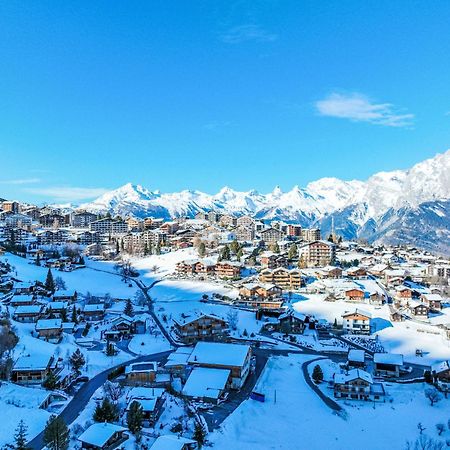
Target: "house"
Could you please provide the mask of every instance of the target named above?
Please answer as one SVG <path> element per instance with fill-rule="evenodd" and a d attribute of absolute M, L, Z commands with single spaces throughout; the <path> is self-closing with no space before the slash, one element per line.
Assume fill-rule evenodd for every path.
<path fill-rule="evenodd" d="M 365 293 L 364 290 L 356 288 L 352 288 L 345 291 L 345 299 L 349 301 L 352 301 L 363 302 L 365 297 Z"/>
<path fill-rule="evenodd" d="M 226 320 L 212 314 L 192 313 L 192 315 L 183 315 L 173 320 L 177 337 L 185 343 L 189 344 L 204 340 L 216 340 L 223 339 L 228 333 L 228 324 Z"/>
<path fill-rule="evenodd" d="M 246 283 L 239 288 L 239 293 L 240 297 L 249 299 L 251 298 L 260 297 L 267 298 L 278 297 L 282 295 L 282 288 L 274 284 L 270 283 L 259 283 L 261 284 L 253 283 Z"/>
<path fill-rule="evenodd" d="M 62 335 L 62 319 L 41 319 L 37 321 L 35 328 L 39 338 L 44 339 L 48 341 L 53 341 L 60 342 Z"/>
<path fill-rule="evenodd" d="M 180 261 L 180 262 L 176 264 L 176 271 L 178 274 L 185 275 L 191 275 L 195 273 L 195 269 L 196 265 L 199 261 L 195 259 L 193 260 L 188 260 Z"/>
<path fill-rule="evenodd" d="M 229 384 L 232 389 L 238 389 L 242 387 L 246 380 L 250 370 L 250 363 L 252 352 L 250 346 L 246 345 L 222 343 L 198 342 L 195 347 L 188 360 L 189 364 L 194 367 L 201 367 L 221 369 L 228 369 L 231 371 Z"/>
<path fill-rule="evenodd" d="M 385 300 L 385 295 L 377 291 L 375 292 L 370 292 L 369 295 L 369 303 L 373 305 L 381 306 L 384 302 Z"/>
<path fill-rule="evenodd" d="M 280 315 L 279 320 L 279 326 L 280 332 L 287 334 L 303 334 L 305 327 L 306 316 L 292 309 L 291 309 Z"/>
<path fill-rule="evenodd" d="M 245 216 L 238 217 L 236 221 L 237 225 L 238 226 L 242 226 L 244 227 L 253 229 L 254 228 L 255 220 L 249 216 L 247 215 L 243 215 Z"/>
<path fill-rule="evenodd" d="M 371 314 L 363 311 L 357 308 L 354 312 L 349 312 L 342 315 L 343 319 L 343 328 L 346 333 L 351 334 L 370 334 L 371 330 Z"/>
<path fill-rule="evenodd" d="M 98 304 L 86 304 L 83 309 L 81 314 L 85 321 L 96 321 L 103 320 L 105 313 L 105 306 L 102 302 Z"/>
<path fill-rule="evenodd" d="M 412 316 L 416 318 L 423 319 L 427 319 L 429 314 L 429 308 L 426 304 L 414 301 L 410 301 L 407 305 L 408 310 Z"/>
<path fill-rule="evenodd" d="M 172 376 L 180 378 L 184 380 L 186 377 L 188 365 L 188 361 L 193 349 L 192 347 L 179 347 L 173 352 L 168 356 L 167 361 L 164 366 L 164 369 L 168 371 Z"/>
<path fill-rule="evenodd" d="M 339 398 L 356 400 L 375 401 L 384 401 L 385 395 L 384 386 L 380 383 L 374 383 L 371 375 L 364 370 L 355 368 L 350 370 L 345 374 L 334 374 L 334 394 L 335 398 Z"/>
<path fill-rule="evenodd" d="M 348 367 L 357 368 L 364 368 L 365 366 L 365 352 L 364 350 L 356 349 L 351 349 L 348 351 L 347 362 Z"/>
<path fill-rule="evenodd" d="M 18 306 L 15 310 L 13 314 L 13 319 L 17 321 L 22 322 L 29 323 L 36 322 L 41 315 L 43 309 L 42 305 L 34 304 L 35 305 L 30 305 Z"/>
<path fill-rule="evenodd" d="M 36 298 L 32 296 L 28 295 L 14 295 L 10 300 L 9 304 L 10 306 L 15 308 L 19 306 L 28 306 L 32 305 L 36 303 Z"/>
<path fill-rule="evenodd" d="M 316 271 L 318 278 L 335 279 L 341 278 L 342 276 L 343 271 L 340 267 L 332 266 L 327 266 L 323 268 Z"/>
<path fill-rule="evenodd" d="M 428 306 L 431 310 L 440 311 L 442 308 L 442 303 L 444 300 L 440 294 L 434 293 L 435 294 L 429 293 L 424 293 L 426 294 L 422 294 L 421 299 L 424 304 Z"/>
<path fill-rule="evenodd" d="M 127 396 L 127 406 L 126 410 L 129 411 L 132 403 L 136 401 L 143 407 L 143 418 L 145 427 L 150 427 L 154 425 L 159 418 L 163 410 L 163 406 L 165 402 L 164 394 L 165 390 L 164 388 L 135 387 L 130 390 Z"/>
<path fill-rule="evenodd" d="M 403 314 L 396 310 L 391 309 L 390 313 L 390 317 L 391 321 L 396 322 L 404 321 L 405 320 L 405 316 Z"/>
<path fill-rule="evenodd" d="M 216 263 L 215 269 L 215 273 L 218 278 L 226 279 L 239 278 L 241 273 L 242 264 L 238 262 L 225 261 L 221 261 Z"/>
<path fill-rule="evenodd" d="M 57 290 L 53 295 L 53 301 L 66 301 L 70 303 L 76 302 L 77 298 L 77 292 L 74 290 Z"/>
<path fill-rule="evenodd" d="M 147 384 L 155 382 L 158 367 L 156 362 L 138 362 L 126 366 L 125 371 L 125 378 L 128 383 L 133 384 Z"/>
<path fill-rule="evenodd" d="M 274 269 L 278 267 L 283 267 L 287 266 L 288 262 L 286 256 L 282 254 L 276 253 L 269 251 L 265 251 L 267 252 L 263 252 L 260 256 L 260 262 L 263 267 L 271 269 Z"/>
<path fill-rule="evenodd" d="M 53 302 L 49 302 L 46 306 L 46 313 L 51 316 L 52 315 L 60 319 L 62 315 L 67 314 L 68 306 L 68 302 L 60 301 L 51 301 Z"/>
<path fill-rule="evenodd" d="M 204 259 L 197 262 L 194 267 L 194 273 L 209 275 L 214 274 L 215 270 L 216 263 L 210 260 Z"/>
<path fill-rule="evenodd" d="M 295 290 L 300 288 L 303 284 L 303 279 L 300 270 L 296 269 L 288 269 L 281 267 L 274 269 L 265 269 L 260 272 L 259 277 L 259 281 L 262 283 L 266 283 L 273 284 L 282 288 L 285 289 Z"/>
<path fill-rule="evenodd" d="M 54 358 L 52 357 L 40 354 L 33 354 L 35 355 L 21 356 L 15 363 L 11 373 L 11 381 L 21 384 L 40 384 L 45 380 L 50 371 L 55 371 L 57 368 L 57 364 Z"/>
<path fill-rule="evenodd" d="M 349 278 L 356 279 L 364 277 L 368 276 L 367 275 L 366 269 L 362 267 L 352 267 L 347 270 L 347 275 Z"/>
<path fill-rule="evenodd" d="M 450 392 L 450 361 L 446 360 L 432 365 L 431 368 L 431 373 L 435 382 L 436 386 L 442 391 L 446 393 Z"/>
<path fill-rule="evenodd" d="M 191 439 L 188 439 L 180 436 L 172 435 L 162 435 L 164 436 L 159 436 L 150 448 L 150 450 L 193 450 L 197 449 L 197 442 Z"/>
<path fill-rule="evenodd" d="M 135 327 L 133 318 L 123 314 L 111 320 L 111 328 L 103 333 L 103 336 L 108 340 L 119 340 L 134 333 Z"/>
<path fill-rule="evenodd" d="M 16 282 L 13 289 L 14 295 L 32 295 L 35 289 L 35 283 L 29 282 Z"/>
<path fill-rule="evenodd" d="M 115 448 L 128 439 L 128 436 L 125 432 L 127 428 L 111 423 L 105 422 L 103 423 L 94 423 L 81 434 L 78 439 L 81 443 L 81 447 L 84 449 L 94 449 L 109 450 Z"/>
<path fill-rule="evenodd" d="M 206 401 L 216 402 L 223 397 L 228 385 L 232 370 L 207 367 L 195 367 L 190 374 L 182 390 L 182 394 L 188 397 Z"/>
<path fill-rule="evenodd" d="M 395 377 L 399 377 L 400 373 L 400 370 L 403 366 L 403 355 L 399 354 L 383 353 L 376 353 L 373 355 L 374 367 L 374 372 L 376 376 Z"/>

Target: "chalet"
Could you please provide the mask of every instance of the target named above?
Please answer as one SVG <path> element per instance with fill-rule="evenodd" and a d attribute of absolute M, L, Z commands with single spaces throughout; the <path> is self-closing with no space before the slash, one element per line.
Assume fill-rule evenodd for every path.
<path fill-rule="evenodd" d="M 60 342 L 62 335 L 62 319 L 39 319 L 36 324 L 35 329 L 38 334 L 38 337 L 45 340 L 55 342 Z"/>
<path fill-rule="evenodd" d="M 231 215 L 227 214 L 225 214 L 220 218 L 220 222 L 221 226 L 228 227 L 235 227 L 237 224 L 237 218 Z"/>
<path fill-rule="evenodd" d="M 413 317 L 420 319 L 427 319 L 429 315 L 429 312 L 430 308 L 424 303 L 422 303 L 414 301 L 410 301 L 407 305 L 408 310 Z"/>
<path fill-rule="evenodd" d="M 56 316 L 54 317 L 60 318 L 65 314 L 67 314 L 68 306 L 68 302 L 60 301 L 51 301 L 53 302 L 49 302 L 46 306 L 46 313 L 51 316 Z"/>
<path fill-rule="evenodd" d="M 43 308 L 42 305 L 33 305 L 18 306 L 15 310 L 13 314 L 13 319 L 17 321 L 22 322 L 28 323 L 37 322 L 38 318 L 41 316 Z"/>
<path fill-rule="evenodd" d="M 347 360 L 347 364 L 349 368 L 364 368 L 365 366 L 365 352 L 364 350 L 356 349 L 350 349 L 348 352 Z"/>
<path fill-rule="evenodd" d="M 413 299 L 413 293 L 412 289 L 406 286 L 402 285 L 396 287 L 396 291 L 395 295 L 396 299 L 402 302 L 406 302 Z"/>
<path fill-rule="evenodd" d="M 11 299 L 9 303 L 10 306 L 15 308 L 19 306 L 28 306 L 33 305 L 36 303 L 36 299 L 34 296 L 26 295 L 14 295 Z"/>
<path fill-rule="evenodd" d="M 150 450 L 193 450 L 197 449 L 197 442 L 191 439 L 179 436 L 173 435 L 162 435 L 164 436 L 159 436 L 150 448 Z"/>
<path fill-rule="evenodd" d="M 216 264 L 215 269 L 215 273 L 218 278 L 227 279 L 239 278 L 241 273 L 242 264 L 238 262 L 225 261 L 221 261 Z"/>
<path fill-rule="evenodd" d="M 195 270 L 196 264 L 200 261 L 196 260 L 185 260 L 176 264 L 176 271 L 178 274 L 187 275 L 191 275 L 195 273 Z"/>
<path fill-rule="evenodd" d="M 259 283 L 261 284 L 253 283 L 248 283 L 243 285 L 239 290 L 239 295 L 244 298 L 262 297 L 266 298 L 277 297 L 282 295 L 282 288 L 273 284 L 267 283 L 269 284 Z"/>
<path fill-rule="evenodd" d="M 41 354 L 35 354 L 37 355 L 22 356 L 15 363 L 11 373 L 11 381 L 21 384 L 40 384 L 45 380 L 50 371 L 55 371 L 57 367 L 56 362 L 53 357 L 46 356 Z"/>
<path fill-rule="evenodd" d="M 306 316 L 292 309 L 291 309 L 282 314 L 279 318 L 279 327 L 281 332 L 287 334 L 303 334 L 305 327 Z"/>
<path fill-rule="evenodd" d="M 194 269 L 195 273 L 201 274 L 210 275 L 214 274 L 216 265 L 214 261 L 203 259 L 205 260 L 201 260 L 196 263 Z"/>
<path fill-rule="evenodd" d="M 16 282 L 13 289 L 14 295 L 32 295 L 36 288 L 35 283 L 29 282 Z"/>
<path fill-rule="evenodd" d="M 396 322 L 404 321 L 405 320 L 405 316 L 397 310 L 393 310 L 393 308 L 390 312 L 390 317 L 391 321 Z"/>
<path fill-rule="evenodd" d="M 102 320 L 104 319 L 105 311 L 105 305 L 102 303 L 98 304 L 86 304 L 83 309 L 81 314 L 85 321 L 97 321 Z"/>
<path fill-rule="evenodd" d="M 273 269 L 277 268 L 278 267 L 286 267 L 288 262 L 286 256 L 281 254 L 276 253 L 269 251 L 265 252 L 263 252 L 260 256 L 260 261 L 262 266 L 266 268 Z"/>
<path fill-rule="evenodd" d="M 381 293 L 376 291 L 374 292 L 370 292 L 369 295 L 369 303 L 373 305 L 377 305 L 380 306 L 384 303 L 385 299 L 385 295 Z"/>
<path fill-rule="evenodd" d="M 446 360 L 448 361 L 443 361 L 439 363 L 433 364 L 431 367 L 431 373 L 437 388 L 446 393 L 450 392 L 450 361 Z"/>
<path fill-rule="evenodd" d="M 284 289 L 289 289 L 293 290 L 298 289 L 303 285 L 303 279 L 300 270 L 296 269 L 291 269 L 291 270 L 284 268 L 280 267 L 275 269 L 265 269 L 260 272 L 259 277 L 259 282 L 265 283 L 274 284 Z"/>
<path fill-rule="evenodd" d="M 190 344 L 205 340 L 219 340 L 224 338 L 228 333 L 228 323 L 223 319 L 212 314 L 193 313 L 192 315 L 183 315 L 178 318 L 173 320 L 176 334 L 179 339 L 185 343 Z"/>
<path fill-rule="evenodd" d="M 377 401 L 384 401 L 385 395 L 384 386 L 380 383 L 374 383 L 371 375 L 367 372 L 361 369 L 353 369 L 344 374 L 335 374 L 334 379 L 334 394 L 335 398 L 340 398 L 354 400 Z"/>
<path fill-rule="evenodd" d="M 109 450 L 117 447 L 128 439 L 128 436 L 125 432 L 126 428 L 118 425 L 106 422 L 94 423 L 81 434 L 78 438 L 81 444 L 81 448 L 85 449 L 100 450 Z"/>
<path fill-rule="evenodd" d="M 149 384 L 155 382 L 158 367 L 156 362 L 140 362 L 128 365 L 125 369 L 125 378 L 127 383 L 132 384 Z"/>
<path fill-rule="evenodd" d="M 127 406 L 126 411 L 129 411 L 132 403 L 136 401 L 142 406 L 143 412 L 143 425 L 146 427 L 152 427 L 156 422 L 160 416 L 163 410 L 163 406 L 165 402 L 164 394 L 165 390 L 162 388 L 134 387 L 129 392 L 127 396 Z"/>
<path fill-rule="evenodd" d="M 193 348 L 191 347 L 179 347 L 173 352 L 168 356 L 167 361 L 164 366 L 164 369 L 168 371 L 172 376 L 180 378 L 183 380 L 186 378 L 186 374 L 188 365 L 188 360 L 192 352 Z"/>
<path fill-rule="evenodd" d="M 244 227 L 253 229 L 254 228 L 255 220 L 249 216 L 247 215 L 239 217 L 236 221 L 238 227 L 239 226 L 244 226 Z"/>
<path fill-rule="evenodd" d="M 250 346 L 244 345 L 222 343 L 200 342 L 196 345 L 188 360 L 189 364 L 194 367 L 201 367 L 219 369 L 227 369 L 231 371 L 228 383 L 230 388 L 234 389 L 238 389 L 242 387 L 246 380 L 250 370 L 250 363 L 252 351 Z"/>
<path fill-rule="evenodd" d="M 366 269 L 362 267 L 352 267 L 347 270 L 347 276 L 350 278 L 354 279 L 358 279 L 364 277 L 368 276 L 367 275 Z"/>
<path fill-rule="evenodd" d="M 426 305 L 432 310 L 439 311 L 442 309 L 442 305 L 443 299 L 441 295 L 439 294 L 432 294 L 424 293 L 426 294 L 422 294 L 421 298 L 422 302 Z"/>
<path fill-rule="evenodd" d="M 370 334 L 371 330 L 371 314 L 363 311 L 357 308 L 354 312 L 349 312 L 342 315 L 343 319 L 343 328 L 346 333 L 351 334 Z"/>
<path fill-rule="evenodd" d="M 349 301 L 352 301 L 363 302 L 365 297 L 365 293 L 364 290 L 356 288 L 351 288 L 353 289 L 346 290 L 345 293 L 345 299 Z"/>
<path fill-rule="evenodd" d="M 343 271 L 340 267 L 332 266 L 326 266 L 326 267 L 316 271 L 318 278 L 335 279 L 341 278 L 342 276 Z"/>
<path fill-rule="evenodd" d="M 401 368 L 403 367 L 403 355 L 399 354 L 381 353 L 376 353 L 373 355 L 374 367 L 374 372 L 376 376 L 395 377 L 399 377 Z"/>
<path fill-rule="evenodd" d="M 75 302 L 77 299 L 77 292 L 74 290 L 57 290 L 53 295 L 53 301 L 65 301 L 71 303 Z"/>

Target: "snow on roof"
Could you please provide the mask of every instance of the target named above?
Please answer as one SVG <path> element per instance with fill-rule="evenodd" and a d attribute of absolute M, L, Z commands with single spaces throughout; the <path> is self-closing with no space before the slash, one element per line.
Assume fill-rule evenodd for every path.
<path fill-rule="evenodd" d="M 375 353 L 373 357 L 373 359 L 374 363 L 394 365 L 398 366 L 402 366 L 403 364 L 403 355 L 401 354 L 383 353 Z"/>
<path fill-rule="evenodd" d="M 37 321 L 36 326 L 36 331 L 52 329 L 58 328 L 59 329 L 63 328 L 62 327 L 62 320 L 60 319 L 41 319 Z"/>
<path fill-rule="evenodd" d="M 104 304 L 88 304 L 84 306 L 83 311 L 86 312 L 104 311 Z"/>
<path fill-rule="evenodd" d="M 373 380 L 371 374 L 361 369 L 352 369 L 346 374 L 336 374 L 335 377 L 335 383 L 338 384 L 344 384 L 357 379 L 361 379 L 371 384 L 373 383 Z"/>
<path fill-rule="evenodd" d="M 105 422 L 106 423 L 95 423 L 82 433 L 78 438 L 79 441 L 99 447 L 103 447 L 107 442 L 115 433 L 125 431 L 126 428 L 113 424 Z"/>
<path fill-rule="evenodd" d="M 175 352 L 171 353 L 168 357 L 168 359 L 164 367 L 168 367 L 182 365 L 186 365 L 188 364 L 188 360 L 194 348 L 190 347 L 179 347 Z"/>
<path fill-rule="evenodd" d="M 356 349 L 350 349 L 348 353 L 348 361 L 359 362 L 364 363 L 365 359 L 365 352 L 364 350 Z"/>
<path fill-rule="evenodd" d="M 368 318 L 370 318 L 372 317 L 371 313 L 367 312 L 358 308 L 351 312 L 347 312 L 343 314 L 342 313 L 342 317 L 344 317 L 356 314 L 364 316 Z"/>
<path fill-rule="evenodd" d="M 225 319 L 211 313 L 206 314 L 198 311 L 194 311 L 190 313 L 192 315 L 181 315 L 175 318 L 172 320 L 180 325 L 185 325 L 204 317 L 208 317 L 214 319 L 222 321 L 225 321 Z"/>
<path fill-rule="evenodd" d="M 450 370 L 450 361 L 448 360 L 444 361 L 443 361 L 433 364 L 431 367 L 433 373 L 434 371 L 437 375 L 438 374 L 445 371 Z"/>
<path fill-rule="evenodd" d="M 221 369 L 197 367 L 193 369 L 186 382 L 182 392 L 183 394 L 191 397 L 202 398 L 204 397 L 217 399 L 225 388 L 231 372 L 229 369 Z"/>
<path fill-rule="evenodd" d="M 47 305 L 47 309 L 54 309 L 52 310 L 64 309 L 68 307 L 68 303 L 66 302 L 58 302 L 54 301 L 56 302 L 49 302 Z"/>
<path fill-rule="evenodd" d="M 39 354 L 23 356 L 18 359 L 14 365 L 14 371 L 37 370 L 45 370 L 48 366 L 50 362 L 51 357 L 47 355 Z"/>
<path fill-rule="evenodd" d="M 148 387 L 138 386 L 140 387 L 135 387 L 130 390 L 127 396 L 129 402 L 133 399 L 156 399 L 160 397 L 164 394 L 165 390 L 164 388 L 160 388 Z"/>
<path fill-rule="evenodd" d="M 125 369 L 125 373 L 142 372 L 156 372 L 157 368 L 157 363 L 153 361 L 151 362 L 140 362 L 128 365 Z"/>
<path fill-rule="evenodd" d="M 15 314 L 38 314 L 42 311 L 42 306 L 40 305 L 19 305 L 15 310 Z"/>
<path fill-rule="evenodd" d="M 196 441 L 182 437 L 170 435 L 166 435 L 158 437 L 151 447 L 151 450 L 182 450 L 186 444 L 195 444 Z"/>
<path fill-rule="evenodd" d="M 202 342 L 198 342 L 188 360 L 189 363 L 198 363 L 238 367 L 243 366 L 247 356 L 250 351 L 250 346 L 246 345 L 222 343 Z"/>
<path fill-rule="evenodd" d="M 429 301 L 443 301 L 443 299 L 441 295 L 439 294 L 434 294 L 424 293 L 426 294 L 422 294 L 425 299 Z"/>

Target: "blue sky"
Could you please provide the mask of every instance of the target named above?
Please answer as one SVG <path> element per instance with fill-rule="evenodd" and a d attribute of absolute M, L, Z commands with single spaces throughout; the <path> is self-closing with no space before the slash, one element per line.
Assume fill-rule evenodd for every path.
<path fill-rule="evenodd" d="M 286 190 L 324 176 L 365 179 L 377 171 L 408 167 L 450 147 L 450 61 L 449 2 L 389 1 L 192 1 L 129 1 L 123 2 L 100 1 L 58 2 L 9 1 L 0 3 L 0 196 L 31 201 L 83 201 L 130 181 L 167 192 L 184 189 L 197 189 L 212 193 L 227 185 L 240 190 L 270 191 L 277 184 Z"/>

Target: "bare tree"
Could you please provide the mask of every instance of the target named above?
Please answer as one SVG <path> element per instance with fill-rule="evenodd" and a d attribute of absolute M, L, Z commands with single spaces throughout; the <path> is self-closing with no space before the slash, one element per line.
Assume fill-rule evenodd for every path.
<path fill-rule="evenodd" d="M 439 424 L 436 424 L 436 429 L 438 433 L 439 436 L 441 436 L 443 432 L 444 432 L 446 428 L 445 424 L 441 423 L 437 423 Z"/>
<path fill-rule="evenodd" d="M 227 314 L 227 319 L 229 326 L 232 330 L 236 330 L 237 328 L 238 320 L 239 322 L 238 314 L 237 310 L 230 308 Z"/>
<path fill-rule="evenodd" d="M 434 388 L 430 388 L 425 390 L 425 396 L 430 402 L 431 406 L 432 406 L 436 403 L 441 400 L 442 397 L 440 393 Z"/>
<path fill-rule="evenodd" d="M 422 434 L 415 440 L 417 441 L 411 442 L 412 441 L 407 442 L 405 450 L 443 450 L 446 445 L 442 442 L 432 439 L 427 436 Z"/>
<path fill-rule="evenodd" d="M 119 400 L 122 394 L 122 389 L 119 383 L 115 383 L 108 380 L 104 385 L 104 389 L 105 395 L 109 398 L 115 403 Z"/>

